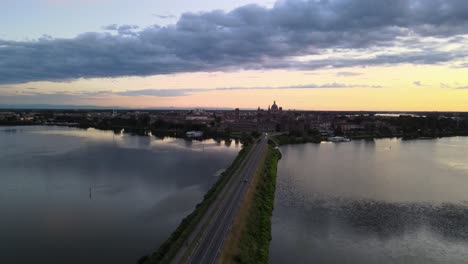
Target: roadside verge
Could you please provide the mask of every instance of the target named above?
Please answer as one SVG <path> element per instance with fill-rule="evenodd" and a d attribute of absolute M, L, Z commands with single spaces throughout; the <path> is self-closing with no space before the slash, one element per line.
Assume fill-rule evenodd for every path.
<path fill-rule="evenodd" d="M 268 263 L 269 248 L 269 244 L 271 240 L 271 218 L 273 210 L 276 184 L 277 168 L 277 164 L 281 156 L 280 151 L 273 146 L 275 145 L 272 141 L 267 150 L 262 158 L 262 165 L 258 168 L 237 215 L 222 252 L 217 263 Z"/>

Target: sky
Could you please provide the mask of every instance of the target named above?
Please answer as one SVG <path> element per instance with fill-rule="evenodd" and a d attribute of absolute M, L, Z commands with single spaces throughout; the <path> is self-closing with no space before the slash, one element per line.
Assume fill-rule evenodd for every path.
<path fill-rule="evenodd" d="M 1 0 L 0 5 L 0 105 L 86 105 L 143 108 L 171 107 L 192 108 L 248 108 L 267 107 L 275 101 L 285 109 L 324 110 L 430 111 L 468 111 L 468 1 L 464 0 L 270 0 L 206 0 L 202 1 L 182 0 L 161 1 L 155 0 Z"/>

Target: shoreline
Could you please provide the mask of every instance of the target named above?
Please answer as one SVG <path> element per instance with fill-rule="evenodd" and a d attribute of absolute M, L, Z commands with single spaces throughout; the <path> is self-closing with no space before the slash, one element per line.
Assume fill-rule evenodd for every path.
<path fill-rule="evenodd" d="M 377 136 L 355 137 L 349 137 L 351 141 L 360 140 L 366 140 L 370 141 L 380 139 L 401 139 L 402 141 L 419 140 L 430 140 L 443 138 L 458 137 L 468 137 L 468 133 L 459 133 L 461 134 L 456 134 L 432 136 L 413 136 L 405 135 L 383 136 Z M 326 139 L 311 138 L 305 137 L 294 137 L 286 135 L 282 136 L 272 136 L 272 139 L 276 142 L 278 146 L 286 145 L 290 145 L 312 143 L 319 144 L 323 142 L 332 142 Z"/>
<path fill-rule="evenodd" d="M 92 126 L 84 126 L 68 124 L 60 124 L 57 123 L 53 124 L 0 124 L 0 127 L 10 128 L 13 127 L 32 127 L 36 126 L 53 127 L 63 127 L 79 129 L 85 130 L 89 129 L 93 129 L 103 131 L 112 131 L 117 134 L 121 133 L 133 135 L 138 136 L 153 136 L 159 139 L 163 139 L 167 137 L 188 140 L 200 141 L 212 139 L 215 140 L 239 140 L 243 144 L 242 140 L 252 140 L 251 135 L 245 135 L 250 138 L 243 138 L 243 135 L 238 134 L 234 133 L 229 135 L 222 133 L 212 134 L 208 133 L 208 135 L 203 134 L 203 136 L 199 137 L 190 137 L 186 136 L 185 131 L 181 130 L 164 130 L 141 128 L 122 127 L 108 128 Z"/>
<path fill-rule="evenodd" d="M 253 133 L 259 134 L 260 133 L 255 131 L 247 132 L 233 132 L 227 133 L 209 129 L 202 130 L 204 136 L 198 137 L 187 137 L 184 129 L 153 129 L 146 127 L 116 126 L 93 126 L 77 123 L 59 123 L 31 123 L 27 122 L 11 123 L 4 123 L 0 122 L 0 127 L 42 126 L 61 127 L 65 127 L 83 129 L 93 128 L 98 130 L 120 132 L 142 136 L 149 136 L 151 135 L 159 138 L 170 137 L 200 141 L 208 139 L 215 139 L 232 140 L 237 139 L 241 140 L 243 136 L 248 135 L 249 137 Z M 424 139 L 426 140 L 449 137 L 468 136 L 468 131 L 460 131 L 458 132 L 433 133 L 425 132 L 421 132 L 420 134 L 410 133 L 406 134 L 402 133 L 383 135 L 335 135 L 338 136 L 344 136 L 353 140 L 367 140 L 393 138 L 405 140 Z M 327 137 L 316 135 L 309 135 L 295 136 L 284 133 L 279 135 L 272 136 L 278 145 L 292 144 L 315 143 L 328 142 Z"/>

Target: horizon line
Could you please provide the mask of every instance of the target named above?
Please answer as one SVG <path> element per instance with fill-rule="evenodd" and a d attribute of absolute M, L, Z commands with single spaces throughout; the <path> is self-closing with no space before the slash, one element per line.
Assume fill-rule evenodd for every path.
<path fill-rule="evenodd" d="M 0 104 L 0 110 L 114 110 L 118 111 L 127 110 L 177 110 L 181 111 L 184 110 L 201 110 L 222 111 L 239 109 L 241 111 L 256 111 L 257 108 L 221 107 L 203 107 L 199 106 L 187 107 L 135 107 L 113 106 L 82 105 L 60 105 L 38 104 L 18 104 L 12 105 L 4 104 Z M 314 112 L 367 112 L 380 113 L 378 112 L 387 113 L 468 113 L 468 110 L 456 111 L 458 110 L 356 110 L 334 109 L 293 109 L 283 109 L 283 111 L 291 111 Z M 267 111 L 266 109 L 261 108 L 262 110 Z"/>

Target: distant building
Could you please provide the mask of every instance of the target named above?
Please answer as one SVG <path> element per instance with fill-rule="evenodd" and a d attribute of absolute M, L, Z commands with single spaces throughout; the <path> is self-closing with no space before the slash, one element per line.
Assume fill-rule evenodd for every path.
<path fill-rule="evenodd" d="M 189 138 L 198 138 L 203 136 L 203 132 L 201 131 L 188 131 L 187 133 L 186 131 L 186 136 Z"/>
<path fill-rule="evenodd" d="M 272 122 L 259 122 L 258 125 L 258 132 L 264 132 L 262 133 L 269 132 L 275 132 L 276 128 L 276 123 Z"/>
<path fill-rule="evenodd" d="M 274 101 L 273 105 L 271 107 L 271 111 L 274 112 L 278 112 L 279 110 L 278 106 L 276 105 L 276 101 Z"/>
<path fill-rule="evenodd" d="M 342 132 L 348 132 L 358 130 L 360 130 L 364 129 L 361 125 L 351 124 L 341 124 L 339 127 Z"/>
<path fill-rule="evenodd" d="M 255 122 L 244 120 L 243 121 L 228 123 L 226 124 L 228 129 L 233 132 L 248 132 L 257 131 L 257 123 Z"/>
<path fill-rule="evenodd" d="M 269 113 L 277 113 L 282 112 L 282 107 L 279 107 L 276 103 L 276 102 L 275 100 L 273 104 L 270 108 L 270 106 L 268 107 L 269 111 Z"/>

